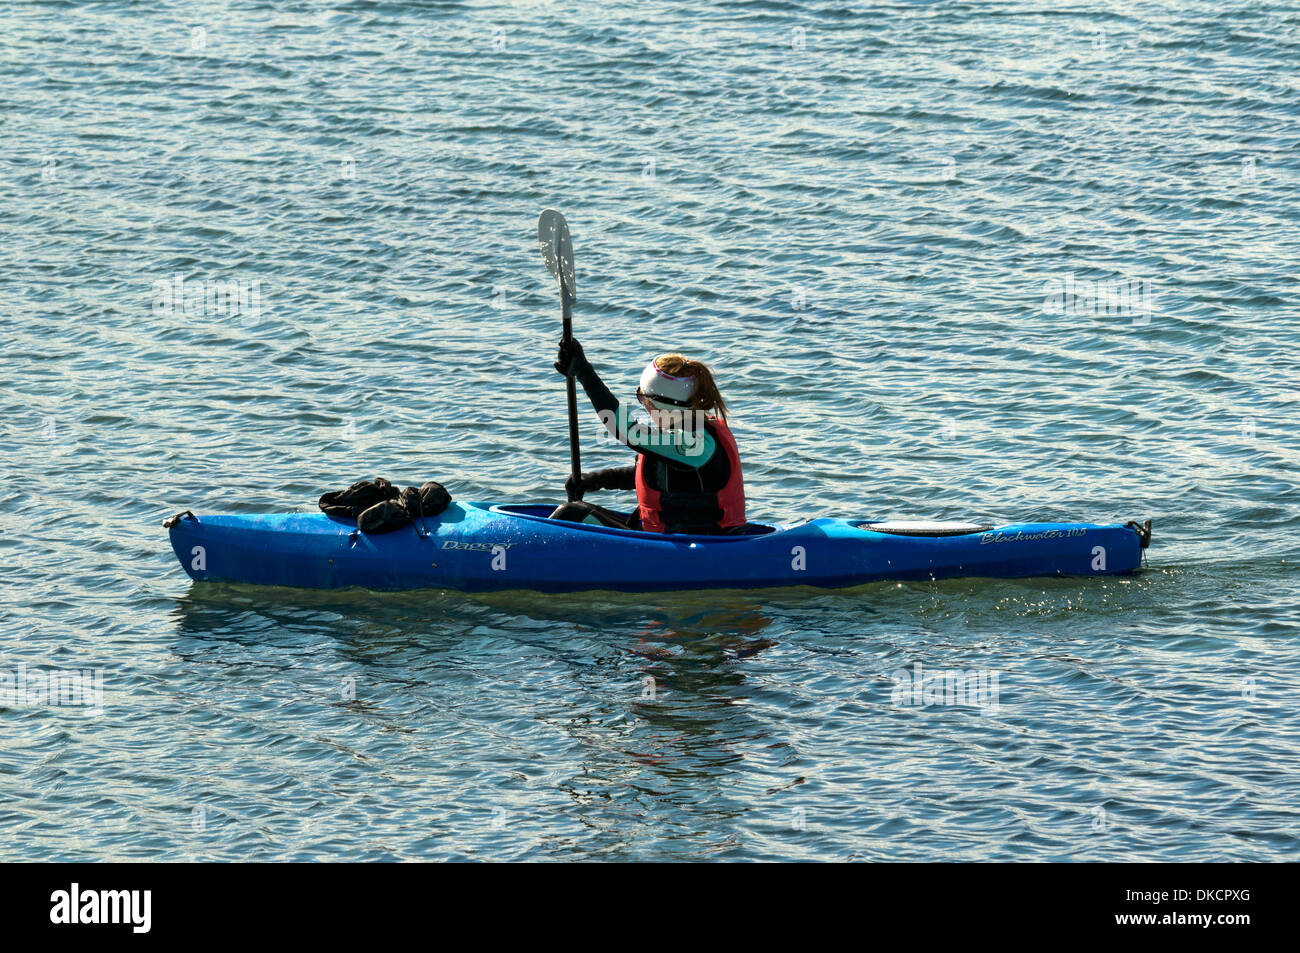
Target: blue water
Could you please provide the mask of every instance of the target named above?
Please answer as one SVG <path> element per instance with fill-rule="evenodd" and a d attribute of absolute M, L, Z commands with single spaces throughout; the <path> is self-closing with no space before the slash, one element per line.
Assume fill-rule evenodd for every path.
<path fill-rule="evenodd" d="M 1300 443 L 1296 438 L 1300 14 L 1292 3 L 1108 3 L 1072 10 L 1025 2 L 957 3 L 221 3 L 21 3 L 0 7 L 0 333 L 8 370 L 0 394 L 0 673 L 102 668 L 102 711 L 13 700 L 0 711 L 0 859 L 483 859 L 1300 860 Z M 174 512 L 311 510 L 319 493 L 376 474 L 407 484 L 438 478 L 460 499 L 557 500 L 567 465 L 563 386 L 549 366 L 558 332 L 557 296 L 536 252 L 535 216 L 546 205 L 566 211 L 577 251 L 577 333 L 612 387 L 629 396 L 648 357 L 677 348 L 711 363 L 736 417 L 752 517 L 783 520 L 823 514 L 956 519 L 1155 519 L 1149 570 L 1137 578 L 882 584 L 847 592 L 586 596 L 324 593 L 191 584 L 175 563 L 159 521 Z M 892 675 L 922 669 L 998 674 L 997 706 L 902 705 Z M 191 283 L 237 280 L 250 296 L 240 315 L 169 306 L 176 275 Z M 1109 309 L 1061 291 L 1116 280 L 1131 294 Z M 595 418 L 583 424 L 588 466 L 630 462 L 615 448 L 594 444 Z"/>

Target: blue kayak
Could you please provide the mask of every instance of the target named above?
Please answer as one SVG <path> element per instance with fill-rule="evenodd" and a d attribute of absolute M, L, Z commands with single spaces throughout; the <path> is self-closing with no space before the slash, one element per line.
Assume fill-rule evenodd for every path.
<path fill-rule="evenodd" d="M 466 591 L 531 590 L 547 592 L 610 590 L 633 592 L 797 586 L 837 588 L 884 580 L 925 580 L 956 577 L 1025 577 L 1051 575 L 1113 575 L 1139 571 L 1151 524 L 1019 523 L 993 527 L 970 524 L 904 523 L 826 517 L 790 525 L 750 524 L 744 535 L 708 536 L 658 534 L 546 519 L 554 504 L 452 503 L 443 513 L 390 533 L 368 536 L 357 531 L 354 521 L 313 513 L 196 516 L 188 511 L 167 521 L 172 546 L 185 571 L 195 580 L 328 589 L 352 587 L 386 590 L 433 588 Z"/>

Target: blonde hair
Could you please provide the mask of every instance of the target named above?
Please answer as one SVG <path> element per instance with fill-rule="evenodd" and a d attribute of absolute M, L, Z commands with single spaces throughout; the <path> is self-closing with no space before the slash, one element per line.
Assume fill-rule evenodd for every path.
<path fill-rule="evenodd" d="M 725 421 L 727 417 L 727 408 L 725 402 L 719 392 L 711 371 L 707 365 L 702 362 L 693 360 L 679 353 L 662 354 L 655 359 L 655 363 L 664 373 L 679 377 L 688 377 L 695 380 L 695 389 L 690 402 L 692 409 L 713 413 Z"/>

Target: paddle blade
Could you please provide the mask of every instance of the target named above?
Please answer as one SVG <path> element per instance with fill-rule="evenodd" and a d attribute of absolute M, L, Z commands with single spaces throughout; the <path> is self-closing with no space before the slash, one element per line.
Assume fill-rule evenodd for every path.
<path fill-rule="evenodd" d="M 560 280 L 571 298 L 576 300 L 576 284 L 572 244 L 568 226 L 564 217 L 558 210 L 546 209 L 541 213 L 538 223 L 538 233 L 539 245 L 547 269 Z"/>

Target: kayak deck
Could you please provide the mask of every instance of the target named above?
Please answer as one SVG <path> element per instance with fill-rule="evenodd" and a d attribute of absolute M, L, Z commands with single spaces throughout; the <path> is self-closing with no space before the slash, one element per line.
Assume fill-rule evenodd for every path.
<path fill-rule="evenodd" d="M 388 534 L 369 536 L 358 532 L 353 522 L 316 513 L 194 516 L 188 513 L 167 521 L 172 547 L 183 568 L 194 579 L 325 589 L 355 586 L 380 590 L 434 588 L 466 591 L 529 590 L 548 592 L 611 590 L 632 592 L 796 586 L 840 588 L 881 580 L 924 580 L 967 576 L 1009 578 L 1049 575 L 1111 575 L 1139 571 L 1147 536 L 1132 524 L 1022 523 L 993 527 L 934 524 L 882 524 L 882 532 L 871 531 L 872 519 L 821 518 L 790 525 L 750 524 L 744 535 L 708 536 L 662 534 L 546 519 L 555 504 L 502 504 L 453 502 L 442 514 Z"/>

